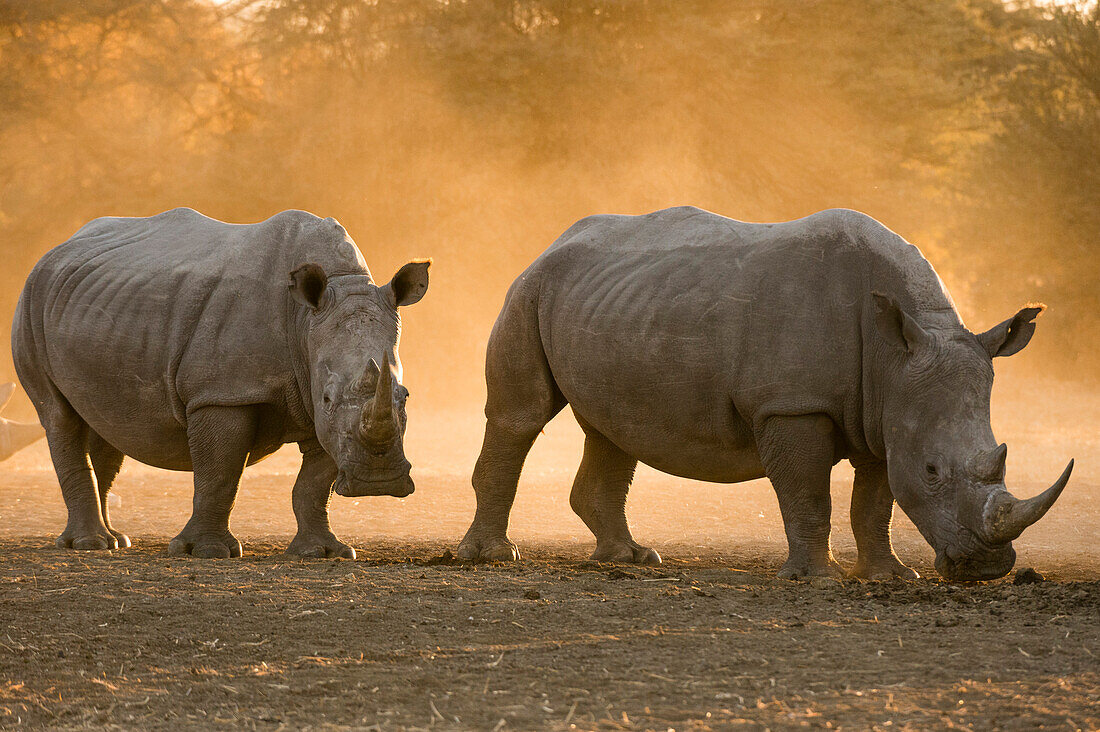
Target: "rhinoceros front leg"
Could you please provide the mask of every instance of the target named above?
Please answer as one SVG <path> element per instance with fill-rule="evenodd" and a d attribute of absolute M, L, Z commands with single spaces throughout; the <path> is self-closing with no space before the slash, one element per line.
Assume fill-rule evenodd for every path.
<path fill-rule="evenodd" d="M 595 535 L 598 544 L 590 559 L 606 562 L 622 562 L 657 565 L 662 562 L 657 552 L 634 541 L 626 521 L 625 508 L 627 495 L 638 462 L 593 429 L 585 427 L 586 436 L 583 457 L 570 496 L 571 507 Z"/>
<path fill-rule="evenodd" d="M 824 415 L 774 416 L 767 420 L 757 438 L 761 461 L 777 495 L 789 546 L 789 557 L 778 573 L 779 578 L 790 579 L 811 576 L 842 576 L 842 571 L 832 557 L 830 545 L 831 511 L 830 478 L 834 452 L 832 421 Z"/>
<path fill-rule="evenodd" d="M 128 536 L 112 527 L 109 516 L 108 499 L 111 488 L 120 471 L 124 458 L 124 454 L 106 442 L 95 431 L 89 431 L 88 451 L 92 466 L 95 474 L 103 522 L 107 529 L 116 539 L 120 548 L 131 547 L 131 542 Z"/>
<path fill-rule="evenodd" d="M 288 554 L 314 558 L 339 557 L 354 559 L 356 555 L 354 548 L 340 541 L 331 530 L 328 517 L 328 507 L 338 470 L 337 465 L 316 439 L 298 443 L 304 458 L 293 489 L 292 502 L 298 526 L 297 534 L 287 549 Z"/>
<path fill-rule="evenodd" d="M 889 486 L 886 461 L 859 462 L 853 461 L 855 472 L 851 509 L 851 523 L 858 550 L 857 564 L 850 574 L 856 577 L 878 580 L 899 577 L 907 579 L 917 579 L 919 575 L 901 562 L 893 551 L 890 530 L 893 515 L 894 499 Z"/>
<path fill-rule="evenodd" d="M 183 530 L 169 544 L 169 554 L 208 558 L 240 557 L 242 553 L 241 543 L 230 533 L 229 518 L 253 441 L 256 427 L 256 413 L 253 407 L 228 407 L 212 406 L 198 409 L 188 415 L 187 433 L 194 477 L 193 515 Z"/>
<path fill-rule="evenodd" d="M 67 403 L 58 405 L 54 413 L 44 420 L 52 460 L 57 474 L 68 513 L 67 527 L 55 542 L 58 547 L 85 550 L 117 549 L 119 541 L 108 529 L 103 519 L 98 491 L 87 452 L 89 427 Z"/>

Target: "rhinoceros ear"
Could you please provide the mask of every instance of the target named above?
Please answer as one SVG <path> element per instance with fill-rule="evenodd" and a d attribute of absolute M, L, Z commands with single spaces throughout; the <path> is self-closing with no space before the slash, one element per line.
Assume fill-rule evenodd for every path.
<path fill-rule="evenodd" d="M 902 350 L 912 353 L 930 338 L 929 334 L 912 318 L 901 309 L 893 299 L 879 292 L 871 292 L 874 304 L 874 315 L 876 328 L 880 335 L 890 344 Z"/>
<path fill-rule="evenodd" d="M 1021 309 L 1016 315 L 985 332 L 977 335 L 978 339 L 991 357 L 1010 356 L 1020 351 L 1028 344 L 1034 333 L 1036 325 L 1033 321 L 1044 311 L 1046 305 L 1035 303 Z"/>
<path fill-rule="evenodd" d="M 11 398 L 15 390 L 15 384 L 12 382 L 8 382 L 0 385 L 0 410 L 2 410 L 7 404 Z"/>
<path fill-rule="evenodd" d="M 428 271 L 431 264 L 431 259 L 417 260 L 408 263 L 401 267 L 390 282 L 382 288 L 391 305 L 396 307 L 414 304 L 422 298 L 428 288 L 429 280 Z"/>
<path fill-rule="evenodd" d="M 297 302 L 315 309 L 319 306 L 322 297 L 327 286 L 327 276 L 322 267 L 314 263 L 307 263 L 291 272 L 288 286 L 292 296 Z"/>

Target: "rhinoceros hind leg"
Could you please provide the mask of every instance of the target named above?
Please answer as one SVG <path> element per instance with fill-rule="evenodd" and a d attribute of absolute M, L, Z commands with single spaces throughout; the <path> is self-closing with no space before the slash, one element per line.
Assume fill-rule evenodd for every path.
<path fill-rule="evenodd" d="M 788 559 L 778 573 L 779 578 L 790 579 L 817 576 L 843 576 L 843 572 L 833 558 L 830 546 L 831 510 L 830 477 L 834 453 L 833 423 L 826 415 L 812 414 L 799 416 L 775 416 L 768 419 L 757 437 L 761 460 L 778 498 L 789 548 Z"/>
<path fill-rule="evenodd" d="M 169 543 L 169 554 L 206 558 L 241 557 L 242 546 L 229 529 L 229 518 L 254 438 L 256 426 L 256 411 L 248 406 L 234 407 L 209 406 L 188 413 L 187 432 L 195 485 L 192 516 L 182 531 Z"/>
<path fill-rule="evenodd" d="M 632 537 L 625 515 L 626 498 L 638 461 L 620 449 L 577 417 L 586 435 L 583 457 L 570 494 L 570 504 L 574 511 L 585 523 L 596 537 L 597 546 L 590 558 L 597 561 L 647 564 L 656 565 L 661 563 L 660 556 L 653 549 L 639 545 Z"/>
<path fill-rule="evenodd" d="M 902 563 L 893 551 L 891 539 L 891 529 L 894 501 L 888 482 L 887 465 L 885 461 L 872 461 L 866 462 L 853 460 L 855 475 L 851 509 L 851 523 L 858 550 L 857 562 L 850 575 L 855 577 L 874 580 L 891 579 L 895 577 L 906 579 L 918 579 L 919 574 Z"/>
<path fill-rule="evenodd" d="M 116 539 L 119 548 L 126 548 L 131 546 L 131 542 L 128 536 L 112 527 L 109 516 L 108 499 L 111 488 L 121 468 L 124 458 L 123 454 L 104 440 L 95 432 L 89 429 L 88 442 L 88 452 L 96 479 L 103 521 L 107 529 Z"/>
<path fill-rule="evenodd" d="M 475 516 L 456 553 L 459 558 L 470 561 L 517 561 L 521 558 L 518 548 L 507 536 L 508 521 L 516 493 L 519 476 L 525 459 L 541 429 L 565 405 L 563 400 L 557 407 L 540 415 L 527 413 L 505 418 L 488 416 L 482 449 L 474 469 L 472 480 L 477 502 Z M 516 402 L 522 408 L 528 407 L 521 402 Z M 493 399 L 490 385 L 490 404 Z M 487 406 L 487 414 L 492 414 Z"/>
<path fill-rule="evenodd" d="M 519 431 L 488 421 L 482 449 L 475 467 L 472 480 L 477 502 L 475 516 L 456 553 L 459 558 L 470 561 L 517 561 L 521 558 L 518 548 L 507 536 L 508 521 L 523 463 L 541 426 L 533 429 Z"/>
<path fill-rule="evenodd" d="M 57 547 L 81 550 L 108 550 L 118 548 L 118 540 L 107 528 L 103 520 L 98 492 L 87 453 L 87 438 L 89 427 L 60 394 L 51 389 L 55 403 L 44 409 L 44 426 L 52 459 L 61 487 L 68 514 L 67 526 L 56 542 Z"/>
<path fill-rule="evenodd" d="M 540 431 L 567 403 L 552 375 L 542 344 L 534 301 L 521 290 L 510 292 L 487 345 L 486 366 L 486 426 L 482 449 L 474 469 L 472 480 L 477 502 L 475 517 L 457 550 L 458 558 L 475 561 L 511 561 L 520 559 L 518 548 L 507 536 L 507 527 L 520 473 L 526 457 Z"/>
<path fill-rule="evenodd" d="M 293 507 L 298 526 L 297 534 L 287 549 L 287 553 L 298 556 L 316 558 L 338 557 L 352 559 L 356 557 L 355 549 L 341 541 L 331 531 L 328 516 L 328 507 L 334 482 L 338 472 L 336 464 L 315 438 L 298 444 L 304 458 L 294 486 L 292 497 Z"/>

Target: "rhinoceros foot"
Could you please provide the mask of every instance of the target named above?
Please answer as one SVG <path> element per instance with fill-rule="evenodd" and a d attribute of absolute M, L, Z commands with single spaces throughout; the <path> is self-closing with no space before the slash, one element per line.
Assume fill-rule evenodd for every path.
<path fill-rule="evenodd" d="M 120 544 L 118 539 L 104 528 L 90 532 L 80 532 L 67 529 L 59 536 L 55 543 L 58 548 L 66 548 L 85 551 L 100 550 L 111 550 L 119 548 Z M 125 546 L 130 546 L 127 538 Z"/>
<path fill-rule="evenodd" d="M 460 544 L 455 554 L 461 560 L 480 562 L 499 562 L 518 561 L 521 557 L 517 546 L 507 538 L 481 539 L 467 536 Z"/>
<path fill-rule="evenodd" d="M 118 548 L 128 548 L 132 546 L 132 543 L 129 537 L 123 533 L 110 528 L 109 531 L 116 539 Z"/>
<path fill-rule="evenodd" d="M 838 563 L 831 558 L 823 562 L 813 562 L 807 559 L 790 557 L 778 572 L 777 577 L 781 579 L 801 579 L 815 577 L 824 577 L 843 578 L 845 574 Z"/>
<path fill-rule="evenodd" d="M 590 559 L 601 562 L 622 563 L 630 563 L 656 566 L 661 564 L 662 560 L 657 552 L 651 548 L 640 545 L 632 541 L 621 541 L 613 543 L 598 544 Z"/>
<path fill-rule="evenodd" d="M 906 566 L 895 557 L 869 562 L 859 559 L 849 576 L 875 581 L 890 580 L 896 578 L 911 580 L 919 579 L 920 575 L 914 570 Z"/>
<path fill-rule="evenodd" d="M 303 534 L 299 532 L 288 547 L 285 553 L 292 555 L 308 558 L 339 558 L 356 559 L 355 549 L 339 540 L 331 531 L 326 534 L 316 533 Z"/>
<path fill-rule="evenodd" d="M 186 529 L 169 543 L 168 554 L 175 556 L 183 556 L 188 555 L 198 558 L 220 558 L 241 557 L 243 553 L 241 544 L 228 530 L 219 532 L 193 533 Z"/>

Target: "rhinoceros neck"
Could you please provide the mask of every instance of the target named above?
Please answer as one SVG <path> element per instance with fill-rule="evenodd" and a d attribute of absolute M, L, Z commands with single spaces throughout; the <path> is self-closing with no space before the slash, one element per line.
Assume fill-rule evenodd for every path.
<path fill-rule="evenodd" d="M 935 270 L 918 248 L 882 226 L 880 232 L 867 244 L 868 264 L 866 278 L 866 291 L 885 294 L 895 301 L 902 310 L 928 331 L 950 331 L 964 327 L 952 299 Z M 875 324 L 871 299 L 868 295 L 861 314 L 862 350 L 862 386 L 864 430 L 868 446 L 875 456 L 884 459 L 886 455 L 885 436 L 891 427 L 885 420 L 884 407 L 892 391 L 901 388 L 899 378 L 904 356 L 880 337 Z"/>
<path fill-rule="evenodd" d="M 297 397 L 301 408 L 311 423 L 314 416 L 312 397 L 311 377 L 308 341 L 309 321 L 308 310 L 295 304 L 288 296 L 287 335 L 287 345 L 290 352 L 290 359 L 298 391 Z"/>

